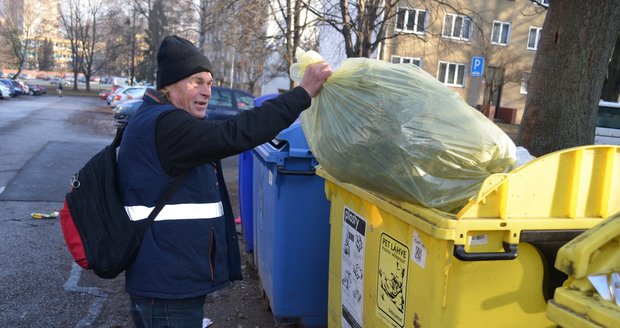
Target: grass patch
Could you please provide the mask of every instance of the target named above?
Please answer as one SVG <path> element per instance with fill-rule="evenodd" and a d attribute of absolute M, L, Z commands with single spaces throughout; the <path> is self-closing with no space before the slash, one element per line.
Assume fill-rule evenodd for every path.
<path fill-rule="evenodd" d="M 63 96 L 77 96 L 94 97 L 98 97 L 98 95 L 101 90 L 97 90 L 91 89 L 91 91 L 81 90 L 74 90 L 70 87 L 65 87 L 62 92 Z M 54 95 L 58 93 L 54 87 L 51 91 L 50 89 L 47 90 L 48 94 Z"/>

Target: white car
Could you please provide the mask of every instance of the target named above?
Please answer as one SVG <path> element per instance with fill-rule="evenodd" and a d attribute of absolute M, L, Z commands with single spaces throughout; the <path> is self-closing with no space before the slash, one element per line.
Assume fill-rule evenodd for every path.
<path fill-rule="evenodd" d="M 10 89 L 7 87 L 2 83 L 0 83 L 0 99 L 9 98 L 10 96 Z"/>
<path fill-rule="evenodd" d="M 620 145 L 620 103 L 613 102 L 599 101 L 599 108 L 597 116 L 597 125 L 595 135 L 595 144 Z"/>
<path fill-rule="evenodd" d="M 132 99 L 141 98 L 144 94 L 147 88 L 142 86 L 129 86 L 121 88 L 114 93 L 111 98 L 109 103 L 111 107 L 115 107 L 119 103 L 123 101 Z"/>

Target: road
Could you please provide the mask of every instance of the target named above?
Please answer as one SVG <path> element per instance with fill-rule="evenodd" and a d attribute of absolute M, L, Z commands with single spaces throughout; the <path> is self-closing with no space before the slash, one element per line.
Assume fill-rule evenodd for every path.
<path fill-rule="evenodd" d="M 108 280 L 101 279 L 73 264 L 63 239 L 57 219 L 43 220 L 31 218 L 33 212 L 48 213 L 59 209 L 69 185 L 69 179 L 90 157 L 112 140 L 114 133 L 110 110 L 101 99 L 89 97 L 59 97 L 49 94 L 42 96 L 22 96 L 7 100 L 0 100 L 0 138 L 2 153 L 0 157 L 0 297 L 0 327 L 132 327 L 128 311 L 128 299 L 124 291 L 124 277 Z M 208 297 L 204 312 L 214 323 L 211 327 L 276 327 L 271 313 L 264 309 L 258 279 L 244 256 L 243 263 L 244 280 Z M 237 197 L 237 157 L 224 159 L 224 167 L 234 209 L 238 212 Z"/>

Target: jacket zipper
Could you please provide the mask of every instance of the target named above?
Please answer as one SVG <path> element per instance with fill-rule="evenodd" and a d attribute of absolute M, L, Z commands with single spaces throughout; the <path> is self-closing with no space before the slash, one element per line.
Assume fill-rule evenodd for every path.
<path fill-rule="evenodd" d="M 211 280 L 213 281 L 215 280 L 214 265 L 215 245 L 215 238 L 214 227 L 212 224 L 211 229 L 210 243 L 209 256 L 209 261 L 211 272 Z"/>

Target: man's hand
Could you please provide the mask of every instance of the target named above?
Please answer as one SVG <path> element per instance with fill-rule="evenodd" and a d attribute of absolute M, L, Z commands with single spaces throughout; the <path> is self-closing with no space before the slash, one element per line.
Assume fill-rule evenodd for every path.
<path fill-rule="evenodd" d="M 331 75 L 332 71 L 329 65 L 325 62 L 319 62 L 308 66 L 301 81 L 299 85 L 312 97 L 315 97 L 319 92 L 326 79 Z"/>

